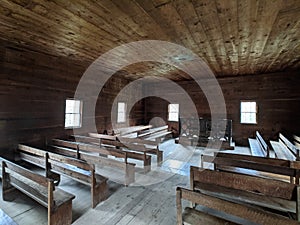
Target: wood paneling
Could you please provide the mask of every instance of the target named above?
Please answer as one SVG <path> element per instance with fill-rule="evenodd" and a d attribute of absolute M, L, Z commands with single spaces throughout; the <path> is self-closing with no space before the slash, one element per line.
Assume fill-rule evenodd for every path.
<path fill-rule="evenodd" d="M 102 54 L 120 45 L 134 41 L 155 39 L 177 43 L 193 51 L 207 63 L 217 77 L 224 93 L 229 118 L 233 120 L 233 136 L 237 143 L 246 144 L 246 137 L 253 136 L 255 130 L 260 130 L 266 139 L 274 137 L 279 130 L 286 130 L 296 133 L 300 121 L 297 112 L 299 108 L 299 91 L 298 91 L 300 60 L 299 38 L 300 34 L 300 0 L 277 0 L 273 1 L 261 0 L 234 0 L 222 1 L 200 0 L 174 0 L 170 1 L 160 0 L 103 0 L 97 1 L 65 0 L 1 0 L 0 5 L 0 100 L 1 104 L 0 115 L 0 149 L 11 148 L 18 142 L 43 142 L 45 138 L 69 134 L 71 130 L 64 130 L 64 103 L 66 98 L 73 97 L 80 78 L 87 67 Z M 171 79 L 185 89 L 195 103 L 199 116 L 210 117 L 210 111 L 205 96 L 190 76 L 172 66 L 155 62 L 140 62 L 123 68 L 109 80 L 99 96 L 87 96 L 91 99 L 97 99 L 96 115 L 90 115 L 91 109 L 87 109 L 83 119 L 85 127 L 89 127 L 90 119 L 95 116 L 98 132 L 111 128 L 111 115 L 113 102 L 118 93 L 133 80 L 150 75 L 156 77 L 154 81 L 161 82 L 162 78 Z M 146 123 L 156 116 L 166 119 L 167 101 L 155 98 L 148 98 L 135 104 L 130 113 L 130 125 Z M 259 106 L 258 125 L 240 125 L 239 120 L 239 103 L 241 99 L 256 99 Z M 183 95 L 172 89 L 168 91 L 170 97 L 182 99 Z M 158 87 L 154 84 L 135 88 L 139 92 L 147 91 L 150 86 L 154 90 Z M 87 90 L 93 87 L 95 81 L 91 80 L 86 85 Z M 187 103 L 183 100 L 182 110 L 189 111 Z M 161 48 L 155 54 L 165 53 L 165 49 Z M 113 67 L 120 62 L 110 62 Z M 157 90 L 157 97 L 162 90 Z"/>
<path fill-rule="evenodd" d="M 227 78 L 222 78 L 218 79 L 224 95 L 227 111 L 227 118 L 233 120 L 233 140 L 239 145 L 247 145 L 247 137 L 254 137 L 256 129 L 260 132 L 266 140 L 273 139 L 277 139 L 278 132 L 283 131 L 290 133 L 299 133 L 300 119 L 299 113 L 300 103 L 300 92 L 299 87 L 300 78 L 297 72 L 287 74 L 280 73 L 243 76 Z M 200 88 L 195 82 L 187 81 L 177 82 L 191 97 L 197 109 L 199 116 L 206 118 L 211 116 L 211 112 L 208 105 L 206 98 Z M 256 125 L 252 125 L 240 124 L 240 100 L 252 100 L 257 102 L 258 108 L 258 116 Z M 152 97 L 145 99 L 146 110 L 145 114 L 148 121 L 154 116 L 162 118 L 166 120 L 168 102 Z M 179 93 L 175 90 L 165 90 L 155 89 L 156 84 L 148 85 L 145 88 L 146 92 L 151 90 L 151 93 L 156 93 L 158 97 L 165 91 L 169 92 L 170 96 L 176 97 L 181 104 L 180 107 L 181 113 L 185 113 L 190 109 L 185 105 L 185 101 Z M 211 87 L 213 93 L 214 86 Z"/>
<path fill-rule="evenodd" d="M 76 60 L 85 66 L 93 61 L 105 52 L 117 46 L 134 41 L 147 40 L 151 39 L 169 41 L 179 44 L 191 50 L 204 60 L 218 77 L 237 75 L 268 73 L 289 70 L 299 70 L 300 1 L 296 0 L 277 0 L 273 1 L 263 0 L 230 0 L 226 1 L 194 0 L 150 1 L 138 0 L 106 0 L 94 1 L 68 0 L 64 1 L 56 0 L 2 0 L 0 4 L 0 38 L 22 46 L 22 48 L 36 49 L 47 54 L 66 57 Z M 183 74 L 169 66 L 159 64 L 151 68 L 150 72 L 176 80 L 186 78 Z M 125 69 L 128 78 L 133 79 L 149 74 L 149 64 L 145 63 Z"/>
<path fill-rule="evenodd" d="M 57 57 L 29 50 L 16 48 L 11 48 L 11 43 L 2 41 L 0 49 L 1 62 L 0 67 L 0 100 L 1 104 L 0 113 L 0 150 L 1 154 L 9 154 L 14 147 L 19 143 L 32 143 L 40 145 L 44 144 L 46 140 L 55 137 L 66 136 L 72 133 L 72 129 L 65 129 L 64 125 L 65 99 L 73 97 L 79 81 L 86 67 L 79 65 L 77 61 L 73 61 L 68 58 L 61 57 Z M 98 103 L 96 106 L 96 115 L 84 114 L 82 131 L 89 127 L 90 117 L 96 117 L 96 124 L 99 132 L 111 128 L 110 116 L 114 99 L 122 88 L 130 82 L 121 75 L 115 74 L 105 85 L 105 89 L 97 96 L 87 96 L 90 98 L 98 98 Z M 138 103 L 132 110 L 130 121 L 131 125 L 139 124 L 143 122 L 143 103 Z M 93 88 L 93 80 L 89 84 L 89 88 Z M 142 91 L 141 87 L 135 91 Z"/>

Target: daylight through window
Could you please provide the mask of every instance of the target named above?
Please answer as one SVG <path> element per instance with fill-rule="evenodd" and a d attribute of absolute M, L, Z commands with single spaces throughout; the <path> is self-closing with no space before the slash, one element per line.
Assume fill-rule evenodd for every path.
<path fill-rule="evenodd" d="M 126 103 L 122 102 L 118 102 L 117 117 L 117 121 L 118 123 L 122 123 L 126 121 Z"/>
<path fill-rule="evenodd" d="M 257 122 L 257 109 L 256 102 L 250 101 L 241 101 L 241 123 L 252 124 L 256 124 Z"/>
<path fill-rule="evenodd" d="M 82 101 L 78 100 L 68 99 L 66 100 L 65 111 L 65 128 L 79 128 L 81 127 L 82 113 Z"/>
<path fill-rule="evenodd" d="M 178 121 L 179 119 L 179 104 L 169 104 L 168 107 L 168 121 Z"/>

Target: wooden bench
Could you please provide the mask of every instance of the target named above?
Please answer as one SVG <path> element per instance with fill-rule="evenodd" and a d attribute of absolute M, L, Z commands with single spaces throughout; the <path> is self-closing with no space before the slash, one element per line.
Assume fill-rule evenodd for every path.
<path fill-rule="evenodd" d="M 274 141 L 270 141 L 270 143 L 275 153 L 276 158 L 277 158 L 294 161 L 296 160 L 300 160 L 299 153 L 299 149 L 296 148 L 283 134 L 279 133 L 279 140 L 278 142 Z"/>
<path fill-rule="evenodd" d="M 106 140 L 115 141 L 117 140 L 117 136 L 115 135 L 97 134 L 99 133 L 89 133 L 88 135 L 93 138 L 94 138 L 99 141 Z M 79 137 L 80 139 L 80 135 L 74 135 L 74 137 L 77 137 L 75 138 Z M 85 137 L 83 134 L 81 137 Z"/>
<path fill-rule="evenodd" d="M 280 215 L 264 211 L 264 210 L 250 206 L 236 203 L 205 194 L 183 188 L 177 187 L 176 192 L 177 223 L 177 225 L 197 225 L 201 224 L 208 225 L 221 225 L 228 224 L 226 225 L 243 224 L 254 224 L 275 225 L 288 224 L 290 225 L 295 224 L 299 224 L 297 221 L 289 219 Z M 200 206 L 196 208 L 186 207 L 182 213 L 182 200 L 186 200 L 195 203 Z"/>
<path fill-rule="evenodd" d="M 173 133 L 172 132 L 168 130 L 168 125 L 166 125 L 164 126 L 158 127 L 150 129 L 145 132 L 138 134 L 138 136 L 136 137 L 141 138 L 147 140 L 155 140 L 161 142 L 167 136 Z"/>
<path fill-rule="evenodd" d="M 20 166 L 6 160 L 1 159 L 2 163 L 2 190 L 3 188 L 2 196 L 3 200 L 10 201 L 13 195 L 13 191 L 17 189 L 36 201 L 48 209 L 48 225 L 70 225 L 72 221 L 72 201 L 75 197 L 75 196 L 55 187 L 54 186 L 53 180 L 32 172 Z"/>
<path fill-rule="evenodd" d="M 270 157 L 269 150 L 269 148 L 267 144 L 259 133 L 260 132 L 256 131 L 256 135 L 255 139 L 251 138 L 248 138 L 248 141 L 250 146 L 251 154 L 254 156 Z"/>
<path fill-rule="evenodd" d="M 142 152 L 150 154 L 156 155 L 157 159 L 157 164 L 161 164 L 163 160 L 163 151 L 159 150 L 159 142 L 155 140 L 145 140 L 138 138 L 132 138 L 118 137 L 118 139 L 124 146 L 123 148 L 135 151 Z"/>
<path fill-rule="evenodd" d="M 56 141 L 51 145 L 47 146 L 52 150 L 50 151 L 63 155 L 68 156 L 85 161 L 89 163 L 90 163 L 101 166 L 106 166 L 114 168 L 117 168 L 125 171 L 125 176 L 124 183 L 126 186 L 134 182 L 135 180 L 135 165 L 134 163 L 130 163 L 125 160 L 124 162 L 113 159 L 108 158 L 93 154 L 95 151 L 95 149 L 83 148 L 85 150 L 81 150 L 81 148 L 77 147 L 74 150 L 74 144 L 73 142 L 63 141 L 61 145 L 62 146 L 55 145 Z M 111 155 L 111 152 L 106 152 L 107 150 L 99 149 L 101 150 L 95 152 L 105 154 Z M 124 157 L 123 156 L 123 155 L 118 152 L 116 152 L 116 156 Z M 59 139 L 54 139 L 57 140 Z"/>
<path fill-rule="evenodd" d="M 139 126 L 134 126 L 119 128 L 115 130 L 115 132 L 118 136 L 133 137 L 137 137 L 138 133 L 142 132 L 151 128 L 152 128 L 152 125 L 137 125 Z"/>
<path fill-rule="evenodd" d="M 250 175 L 273 178 L 273 179 L 279 177 L 276 175 L 281 175 L 290 177 L 290 183 L 294 183 L 299 184 L 299 171 L 295 165 L 291 163 L 291 161 L 281 159 L 269 158 L 254 156 L 245 155 L 228 153 L 216 153 L 213 155 L 201 155 L 201 167 L 204 168 L 204 163 L 213 163 L 214 167 L 214 170 L 228 171 L 237 173 L 241 173 Z"/>
<path fill-rule="evenodd" d="M 144 154 L 153 154 L 157 156 L 157 164 L 161 163 L 163 159 L 163 152 L 159 150 L 159 142 L 155 141 L 148 140 L 144 140 L 139 138 L 116 137 L 116 139 L 102 139 L 103 135 L 101 134 L 98 135 L 93 133 L 90 133 L 90 137 L 82 135 L 72 135 L 73 139 L 79 142 L 88 143 L 100 146 L 107 147 L 116 147 L 116 148 L 124 150 L 126 153 L 126 150 L 141 152 Z M 149 159 L 146 155 L 145 158 L 147 163 L 148 164 L 150 163 L 146 160 L 150 160 Z"/>
<path fill-rule="evenodd" d="M 88 148 L 91 150 L 91 148 L 95 149 L 96 147 L 96 152 L 98 148 L 102 149 L 107 151 L 103 154 L 105 155 L 112 155 L 118 157 L 122 156 L 126 162 L 129 158 L 141 161 L 143 161 L 143 168 L 145 173 L 149 172 L 151 169 L 151 155 L 147 154 L 148 149 L 146 149 L 141 145 L 131 145 L 129 148 L 129 144 L 127 145 L 119 141 L 120 140 L 116 137 L 113 139 L 108 139 L 104 136 L 108 136 L 110 135 L 105 135 L 93 133 L 89 133 L 91 138 L 87 138 L 83 136 L 77 136 L 79 135 L 74 136 L 76 141 L 84 141 L 82 142 L 76 142 L 79 144 L 79 148 L 84 147 L 86 146 L 82 146 L 83 143 L 87 143 L 92 144 L 98 146 L 93 146 Z M 90 139 L 94 137 L 94 142 Z M 117 153 L 119 156 L 116 156 Z"/>
<path fill-rule="evenodd" d="M 46 170 L 46 176 L 51 177 L 55 174 L 59 174 L 67 176 L 79 182 L 91 187 L 91 201 L 92 209 L 96 207 L 98 203 L 106 199 L 108 190 L 107 183 L 107 178 L 95 173 L 95 169 L 93 164 L 89 164 L 83 161 L 53 153 L 26 145 L 20 144 L 18 146 L 18 150 L 21 159 L 28 162 L 33 164 L 38 165 Z M 43 158 L 40 157 L 43 156 Z"/>
<path fill-rule="evenodd" d="M 240 203 L 249 204 L 256 206 L 263 207 L 270 210 L 275 210 L 286 213 L 295 214 L 298 221 L 300 221 L 300 212 L 299 208 L 300 192 L 300 186 L 282 181 L 258 177 L 241 174 L 219 171 L 209 170 L 191 166 L 190 171 L 190 186 L 191 190 L 196 191 L 215 197 Z"/>

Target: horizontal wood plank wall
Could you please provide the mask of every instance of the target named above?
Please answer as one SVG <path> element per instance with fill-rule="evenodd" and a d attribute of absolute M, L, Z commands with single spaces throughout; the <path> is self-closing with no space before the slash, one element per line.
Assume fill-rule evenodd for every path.
<path fill-rule="evenodd" d="M 54 137 L 65 136 L 69 135 L 73 133 L 72 129 L 65 129 L 64 124 L 65 98 L 73 98 L 78 83 L 88 64 L 83 62 L 73 61 L 66 58 L 52 56 L 47 54 L 13 45 L 5 41 L 0 41 L 0 104 L 0 155 L 9 155 L 11 151 L 8 150 L 15 148 L 16 144 L 21 142 L 41 145 L 45 143 L 46 138 L 50 139 Z M 130 82 L 119 75 L 115 75 L 107 82 L 105 90 L 102 91 L 99 96 L 94 96 L 98 101 L 95 115 L 97 127 L 99 131 L 110 128 L 110 116 L 113 101 L 117 93 Z M 130 123 L 134 125 L 143 121 L 143 102 L 137 104 L 132 111 Z M 84 115 L 83 122 L 84 127 L 87 127 L 85 123 L 90 115 Z M 135 111 L 140 117 L 135 120 Z"/>
<path fill-rule="evenodd" d="M 290 133 L 299 133 L 300 119 L 299 109 L 300 107 L 300 91 L 299 87 L 300 79 L 299 73 L 295 72 L 288 72 L 284 73 L 265 74 L 223 78 L 219 78 L 218 80 L 223 92 L 226 104 L 228 118 L 233 120 L 233 138 L 237 145 L 247 145 L 247 137 L 254 137 L 256 130 L 259 130 L 266 140 L 271 139 L 276 139 L 279 131 L 286 131 Z M 206 98 L 201 90 L 195 82 L 182 81 L 177 83 L 186 90 L 193 100 L 197 109 L 199 116 L 205 118 L 210 117 L 210 110 Z M 258 106 L 258 116 L 256 125 L 252 125 L 240 124 L 240 100 L 253 100 L 257 102 Z M 145 98 L 146 120 L 150 121 L 152 116 L 166 118 L 168 101 L 159 100 L 155 97 Z M 143 88 L 145 92 L 157 93 L 156 96 L 160 96 L 162 91 L 168 91 L 170 96 L 177 98 L 180 105 L 181 113 L 186 115 L 189 110 L 182 95 L 177 93 L 176 90 L 159 90 L 154 88 L 158 85 L 153 84 L 149 84 Z M 208 86 L 208 81 L 199 81 L 204 82 Z M 214 88 L 212 85 L 211 89 L 214 94 Z"/>

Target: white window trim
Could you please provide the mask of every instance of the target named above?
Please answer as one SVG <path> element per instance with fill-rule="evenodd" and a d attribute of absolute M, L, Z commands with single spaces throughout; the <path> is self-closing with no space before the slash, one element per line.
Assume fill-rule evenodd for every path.
<path fill-rule="evenodd" d="M 256 125 L 257 123 L 258 114 L 258 110 L 257 101 L 253 100 L 241 100 L 240 103 L 240 122 L 241 124 Z M 254 112 L 242 112 L 242 103 L 248 103 L 246 102 L 251 103 L 249 102 L 254 102 L 256 106 L 256 111 Z M 243 122 L 242 119 L 242 114 L 245 113 L 251 113 L 255 114 L 255 122 Z"/>
<path fill-rule="evenodd" d="M 69 129 L 80 128 L 82 127 L 82 115 L 83 101 L 78 99 L 68 98 L 65 101 L 65 118 L 64 125 L 65 129 Z M 66 112 L 66 108 L 67 100 L 70 100 L 79 101 L 80 103 L 79 113 L 68 113 Z M 79 114 L 80 116 L 79 121 L 80 119 L 79 123 L 79 126 L 66 126 L 66 115 L 69 114 Z"/>

